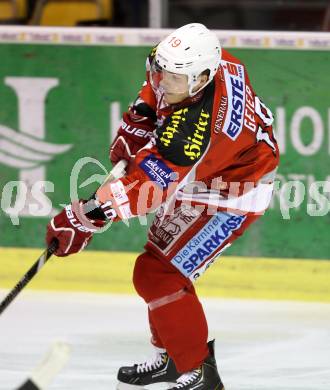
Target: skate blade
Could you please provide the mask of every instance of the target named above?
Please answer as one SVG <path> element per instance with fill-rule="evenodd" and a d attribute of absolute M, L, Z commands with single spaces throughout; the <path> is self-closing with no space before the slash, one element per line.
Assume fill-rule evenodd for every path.
<path fill-rule="evenodd" d="M 159 389 L 160 386 L 163 386 L 162 389 L 167 389 L 172 387 L 175 386 L 175 383 L 171 382 L 173 383 L 168 382 L 166 387 L 166 383 L 157 383 L 150 385 L 146 386 L 148 387 L 134 385 L 128 384 L 122 382 L 118 382 L 116 389 L 117 390 L 133 390 L 137 389 L 142 390 L 152 390 Z"/>
<path fill-rule="evenodd" d="M 117 390 L 133 390 L 137 389 L 142 390 L 148 390 L 148 389 L 142 386 L 133 385 L 124 383 L 122 382 L 118 382 L 116 389 Z"/>

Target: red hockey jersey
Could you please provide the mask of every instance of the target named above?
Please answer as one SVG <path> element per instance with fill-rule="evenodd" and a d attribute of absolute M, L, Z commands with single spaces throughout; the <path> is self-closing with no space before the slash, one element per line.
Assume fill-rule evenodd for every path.
<path fill-rule="evenodd" d="M 255 93 L 252 87 L 245 67 L 239 60 L 223 50 L 221 63 L 213 81 L 194 97 L 189 99 L 174 107 L 163 107 L 161 96 L 154 92 L 148 81 L 139 93 L 139 101 L 148 106 L 157 118 L 157 127 L 154 132 L 155 136 L 144 148 L 137 153 L 133 172 L 117 181 L 103 185 L 97 192 L 98 199 L 102 202 L 111 200 L 120 218 L 128 218 L 138 215 L 143 215 L 155 209 L 169 197 L 174 195 L 178 199 L 208 206 L 218 209 L 228 209 L 243 213 L 263 213 L 268 206 L 272 195 L 274 177 L 279 161 L 279 149 L 272 129 L 273 116 L 271 112 Z"/>

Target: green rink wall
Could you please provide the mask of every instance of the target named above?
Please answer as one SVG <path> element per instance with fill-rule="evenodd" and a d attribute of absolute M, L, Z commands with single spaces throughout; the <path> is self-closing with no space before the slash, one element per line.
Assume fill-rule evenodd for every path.
<path fill-rule="evenodd" d="M 119 123 L 121 114 L 135 98 L 145 78 L 145 60 L 150 49 L 166 32 L 138 30 L 136 34 L 122 30 L 92 30 L 28 29 L 2 28 L 0 32 L 0 183 L 1 198 L 0 219 L 0 247 L 42 247 L 44 243 L 45 226 L 51 214 L 55 214 L 62 204 L 70 202 L 70 176 L 74 165 L 81 158 L 86 156 L 99 160 L 109 171 L 108 149 Z M 285 39 L 275 34 L 260 33 L 244 41 L 240 33 L 235 37 L 232 32 L 218 32 L 225 47 L 245 64 L 255 90 L 274 113 L 276 131 L 282 154 L 273 201 L 267 213 L 225 253 L 234 256 L 330 259 L 329 225 L 330 221 L 330 72 L 330 34 L 297 34 Z M 113 225 L 107 233 L 95 235 L 89 249 L 138 252 L 144 247 L 148 221 L 131 220 L 129 227 L 121 223 Z M 104 173 L 100 167 L 90 162 L 80 171 L 78 182 L 81 186 L 91 175 Z M 78 189 L 79 197 L 86 197 L 96 189 L 98 183 L 94 182 Z M 41 180 L 47 181 L 46 192 L 43 198 L 35 194 L 44 191 L 32 185 Z M 17 180 L 26 184 L 18 187 Z"/>

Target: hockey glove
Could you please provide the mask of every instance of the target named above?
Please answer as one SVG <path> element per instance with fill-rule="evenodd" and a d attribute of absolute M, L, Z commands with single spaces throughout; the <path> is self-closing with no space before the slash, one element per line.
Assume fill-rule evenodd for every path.
<path fill-rule="evenodd" d="M 137 115 L 130 111 L 123 114 L 123 120 L 116 136 L 110 148 L 110 159 L 113 165 L 123 159 L 130 163 L 132 159 L 134 159 L 137 152 L 149 142 L 151 137 L 152 137 L 155 126 L 153 122 L 148 118 Z"/>
<path fill-rule="evenodd" d="M 83 211 L 83 205 L 86 201 L 76 201 L 66 207 L 48 223 L 47 228 L 46 241 L 49 247 L 54 240 L 57 240 L 58 246 L 54 254 L 61 257 L 67 256 L 81 251 L 88 245 L 92 238 L 94 232 L 98 230 L 106 224 L 107 220 L 114 219 L 116 215 L 115 211 L 106 205 L 100 206 L 103 207 L 85 215 Z M 96 216 L 98 219 L 90 218 Z"/>

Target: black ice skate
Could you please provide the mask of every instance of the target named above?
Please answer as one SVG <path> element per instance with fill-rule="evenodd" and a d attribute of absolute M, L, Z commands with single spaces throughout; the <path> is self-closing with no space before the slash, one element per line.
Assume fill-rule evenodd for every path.
<path fill-rule="evenodd" d="M 144 386 L 156 383 L 167 382 L 168 384 L 175 383 L 177 378 L 179 378 L 181 374 L 177 372 L 173 361 L 166 352 L 157 352 L 157 354 L 152 361 L 134 365 L 129 367 L 121 367 L 118 372 L 117 378 L 119 382 L 116 390 L 121 390 L 140 389 Z"/>
<path fill-rule="evenodd" d="M 224 386 L 222 382 L 218 373 L 217 366 L 215 358 L 214 349 L 214 340 L 209 342 L 208 341 L 208 345 L 210 353 L 203 363 L 200 367 L 190 372 L 184 374 L 177 379 L 175 386 L 168 389 L 169 390 L 225 390 Z"/>

